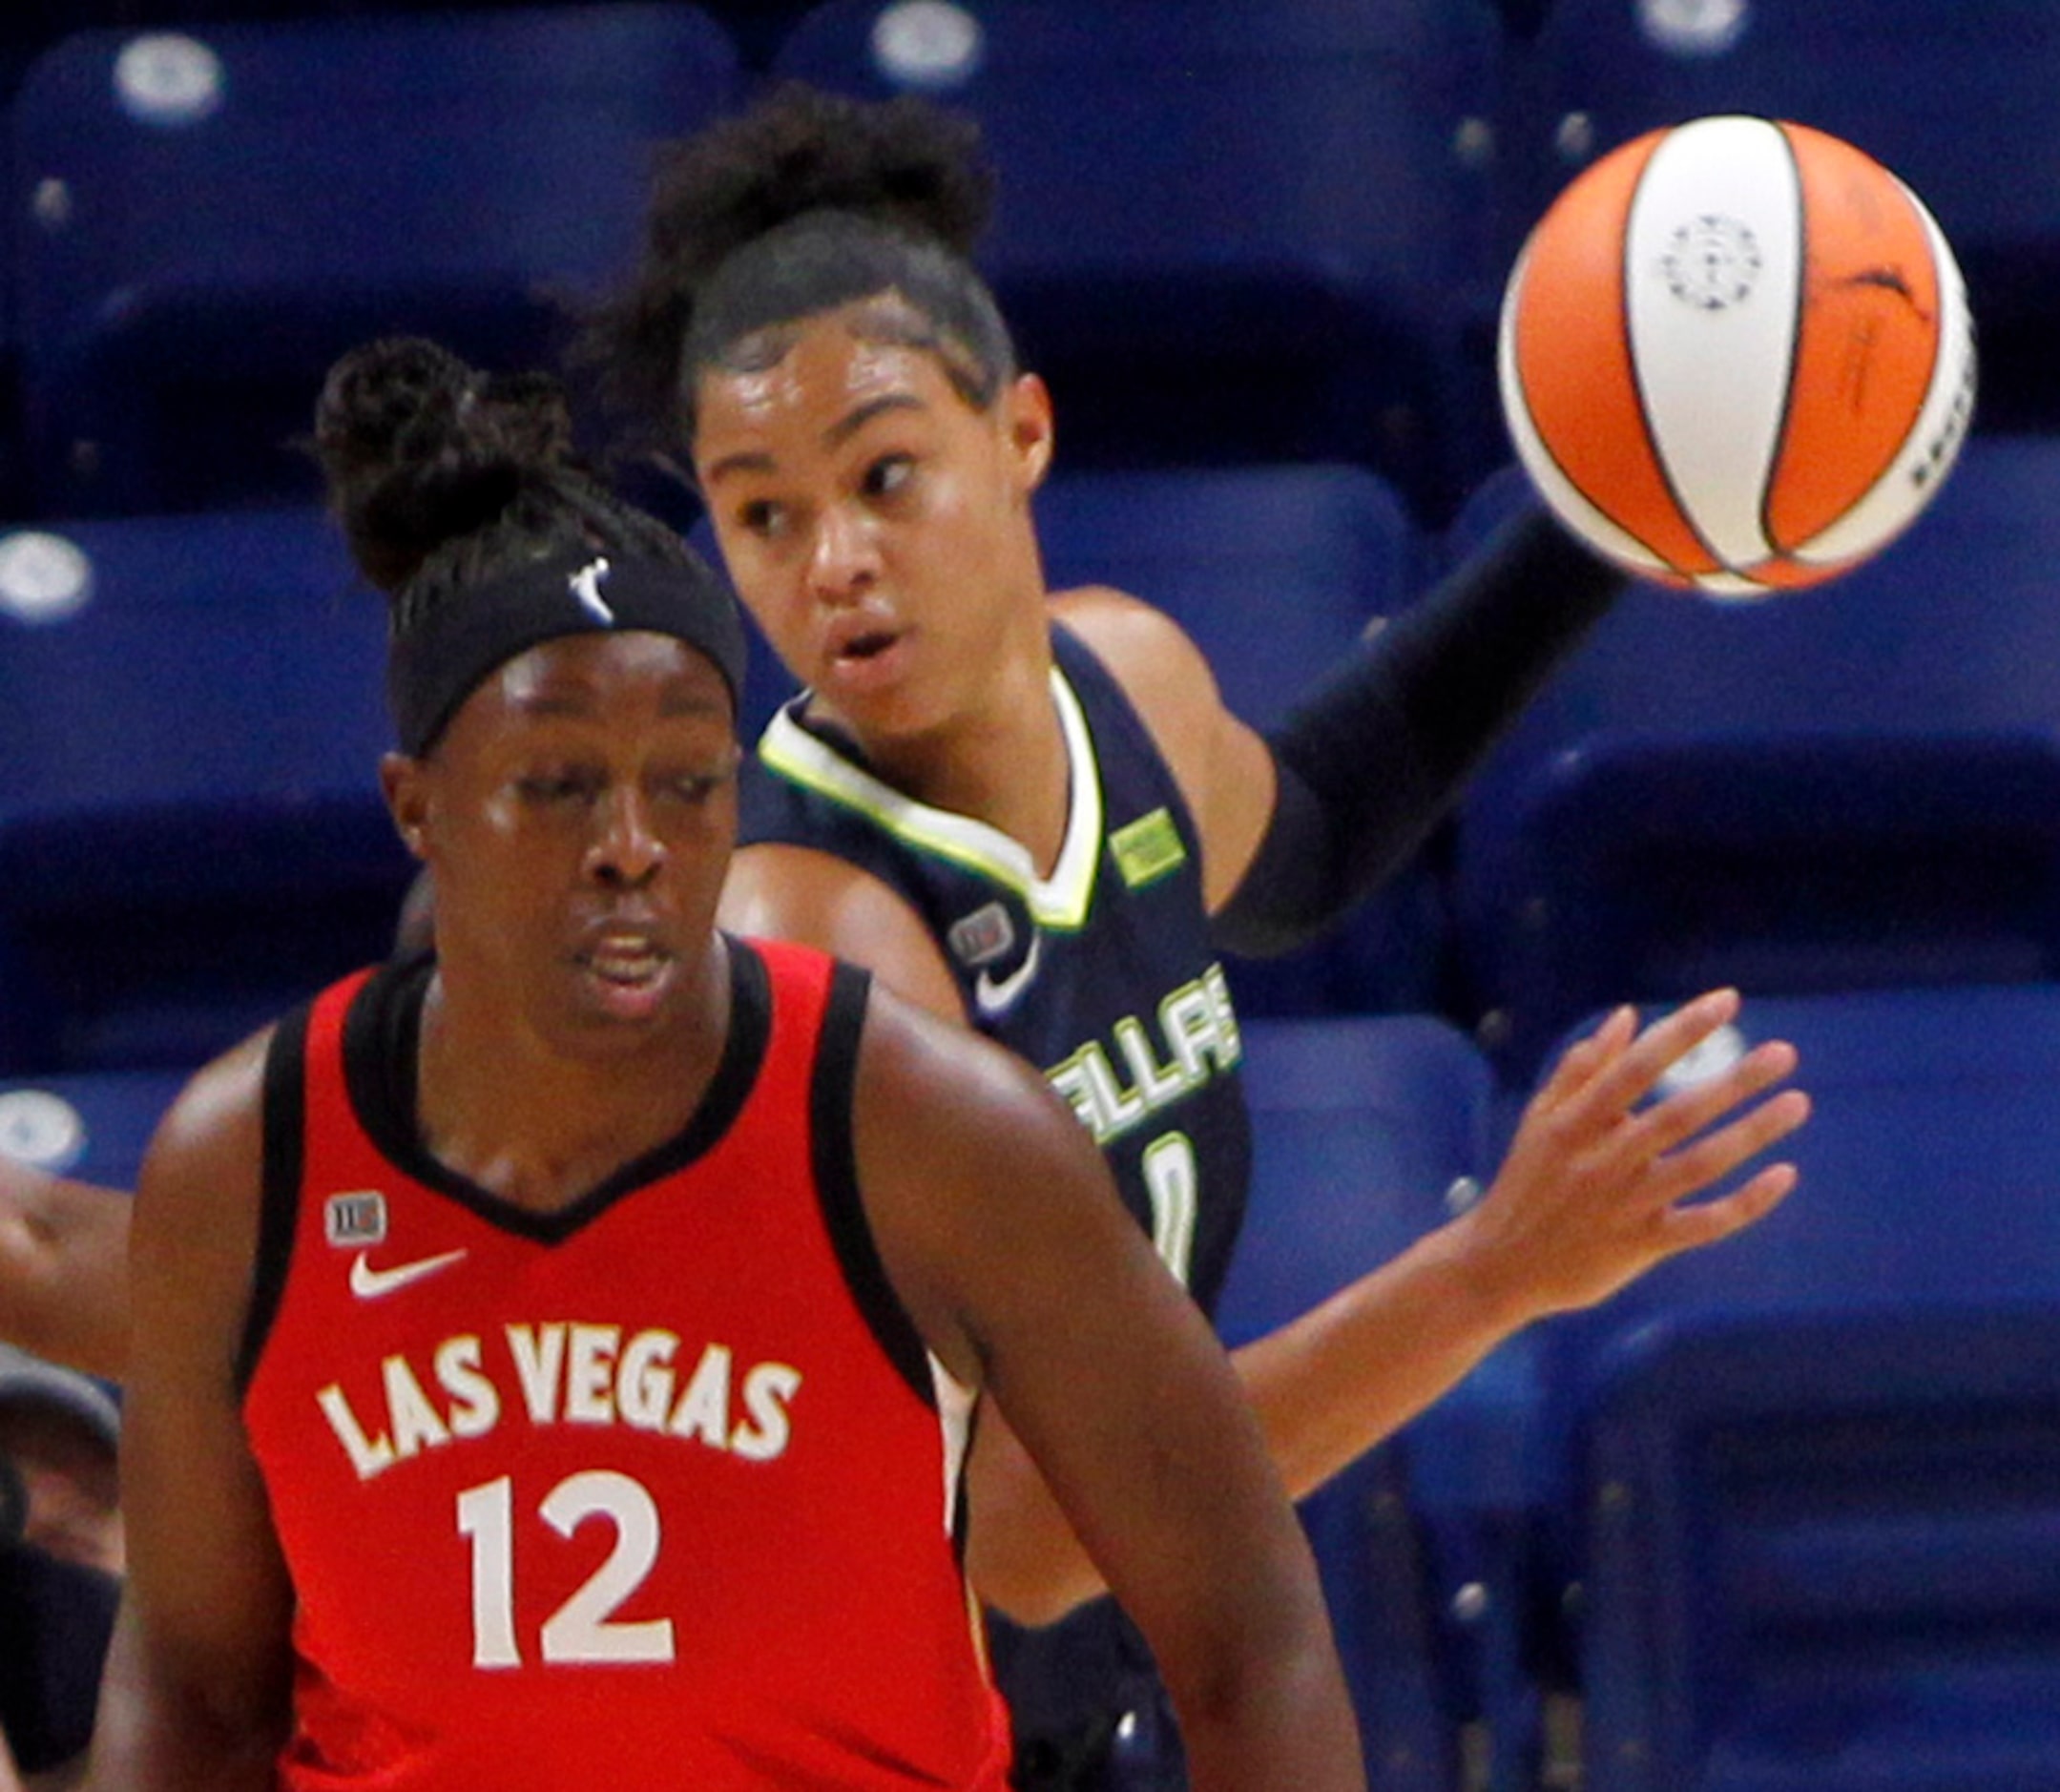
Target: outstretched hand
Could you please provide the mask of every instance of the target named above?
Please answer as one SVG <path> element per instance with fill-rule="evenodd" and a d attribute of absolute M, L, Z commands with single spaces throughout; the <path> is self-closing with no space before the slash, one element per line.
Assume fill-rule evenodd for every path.
<path fill-rule="evenodd" d="M 1648 1101 L 1670 1067 L 1733 1019 L 1740 1007 L 1737 991 L 1720 989 L 1698 997 L 1639 1031 L 1634 1010 L 1619 1008 L 1568 1050 L 1527 1106 L 1500 1173 L 1465 1220 L 1476 1231 L 1474 1260 L 1509 1279 L 1509 1302 L 1529 1319 L 1597 1303 L 1669 1257 L 1726 1239 L 1766 1216 L 1794 1187 L 1798 1171 L 1788 1162 L 1769 1163 L 1721 1198 L 1694 1198 L 1804 1123 L 1811 1104 L 1797 1088 L 1767 1094 L 1795 1071 L 1798 1053 L 1784 1041 L 1765 1041 L 1714 1073 Z"/>

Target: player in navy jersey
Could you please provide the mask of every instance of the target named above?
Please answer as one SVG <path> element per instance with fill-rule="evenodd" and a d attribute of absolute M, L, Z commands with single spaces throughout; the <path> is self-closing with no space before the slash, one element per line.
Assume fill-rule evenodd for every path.
<path fill-rule="evenodd" d="M 963 1451 L 977 1411 L 1006 1410 L 1166 1665 L 1202 1783 L 1222 1791 L 1347 1792 L 1364 1784 L 1351 1713 L 1307 1547 L 1220 1346 L 1116 1203 L 1107 1166 L 1033 1070 L 803 945 L 747 943 L 714 925 L 734 833 L 743 631 L 721 583 L 661 524 L 617 501 L 570 461 L 559 395 L 534 379 L 485 379 L 429 344 L 400 340 L 346 356 L 324 389 L 316 438 L 357 561 L 393 602 L 387 686 L 399 746 L 377 769 L 397 830 L 435 878 L 434 950 L 349 979 L 198 1073 L 156 1133 L 135 1199 L 134 1323 L 122 1454 L 131 1556 L 89 1772 L 95 1788 L 663 1789 L 1003 1787 L 1010 1750 L 963 1572 Z M 1153 1365 L 1149 1377 L 1104 1373 L 1120 1351 Z"/>
<path fill-rule="evenodd" d="M 1217 952 L 1289 950 L 1361 899 L 1426 835 L 1502 725 L 1610 605 L 1625 582 L 1537 513 L 1520 520 L 1478 562 L 1365 642 L 1268 738 L 1231 716 L 1197 648 L 1167 616 L 1113 590 L 1047 591 L 1031 510 L 1053 452 L 1052 410 L 969 260 L 989 188 L 970 121 L 911 98 L 869 105 L 791 87 L 677 148 L 654 189 L 643 266 L 590 330 L 587 347 L 650 447 L 690 470 L 739 594 L 804 692 L 772 723 L 750 771 L 724 916 L 744 930 L 815 942 L 864 963 L 910 998 L 1016 1047 L 1061 1088 L 1114 1166 L 1127 1204 L 1205 1307 L 1218 1289 L 1245 1203 L 1248 1158 L 1238 1033 Z M 1768 1164 L 1723 1200 L 1684 1202 L 1804 1118 L 1789 1047 L 1770 1043 L 1697 1092 L 1633 1112 L 1671 1058 L 1734 1012 L 1737 996 L 1716 991 L 1640 1035 L 1618 1012 L 1545 1082 L 1487 1199 L 1438 1234 L 1237 1359 L 1291 1489 L 1306 1492 L 1433 1399 L 1515 1327 L 1599 1299 L 1663 1258 L 1750 1225 L 1789 1189 L 1793 1168 Z M 1019 1776 L 1097 1784 L 1094 1759 L 1134 1699 L 1127 1640 L 1092 1610 L 1065 1633 L 1012 1639 L 1002 1672 L 1030 1742 Z M 1007 1613 L 1037 1624 L 1064 1615 L 1099 1583 L 1002 1426 L 975 1446 L 970 1563 L 978 1588 Z"/>

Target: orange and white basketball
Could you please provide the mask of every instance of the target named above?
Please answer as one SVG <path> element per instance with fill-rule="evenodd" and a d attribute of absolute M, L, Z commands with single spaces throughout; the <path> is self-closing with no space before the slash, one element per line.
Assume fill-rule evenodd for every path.
<path fill-rule="evenodd" d="M 1565 188 L 1531 233 L 1509 279 L 1500 318 L 1499 379 L 1506 420 L 1520 458 L 1550 507 L 1583 540 L 1643 577 L 1737 597 L 1817 583 L 1868 558 L 1918 516 L 1949 472 L 1971 418 L 1976 379 L 1973 327 L 1961 275 L 1943 231 L 1907 185 L 1848 142 L 1797 123 L 1726 115 L 1650 133 L 1604 156 Z"/>

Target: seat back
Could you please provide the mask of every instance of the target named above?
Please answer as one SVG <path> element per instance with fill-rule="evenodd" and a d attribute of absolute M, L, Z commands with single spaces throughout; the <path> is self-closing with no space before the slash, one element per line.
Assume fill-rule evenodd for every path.
<path fill-rule="evenodd" d="M 2050 522 L 2060 495 L 2060 438 L 1978 437 L 1930 511 L 1875 560 L 1822 588 L 1735 606 L 1642 586 L 1632 589 L 1488 761 L 1460 809 L 1453 908 L 1473 1003 L 1491 1018 L 1513 1073 L 1529 1076 L 1546 1044 L 1581 1013 L 1614 999 L 1675 999 L 1724 980 L 1759 992 L 2048 978 L 2060 971 L 2060 698 L 2046 671 L 2060 651 L 2060 605 L 2051 598 Z M 1486 487 L 1459 532 L 1467 539 L 1521 489 L 1513 471 Z"/>
<path fill-rule="evenodd" d="M 1485 1061 L 1465 1035 L 1427 1016 L 1397 1016 L 1253 1023 L 1245 1029 L 1246 1082 L 1253 1111 L 1255 1161 L 1251 1205 L 1216 1316 L 1220 1333 L 1232 1346 L 1280 1328 L 1441 1222 L 1453 1183 L 1480 1173 L 1490 1089 Z M 1360 1719 L 1369 1780 L 1385 1786 L 1452 1792 L 1462 1783 L 1459 1737 L 1469 1696 L 1465 1670 L 1445 1624 L 1446 1591 L 1411 1490 L 1409 1434 L 1378 1447 L 1301 1504 Z"/>
<path fill-rule="evenodd" d="M 18 1073 L 150 1066 L 190 1068 L 333 975 L 385 952 L 410 868 L 379 797 L 376 764 L 393 738 L 384 712 L 385 606 L 357 586 L 338 531 L 320 511 L 291 508 L 204 515 L 104 519 L 0 538 L 0 761 L 10 771 L 0 801 L 0 1069 Z"/>
<path fill-rule="evenodd" d="M 299 451 L 324 370 L 342 350 L 379 333 L 427 333 L 490 367 L 549 365 L 561 344 L 567 302 L 593 297 L 633 257 L 653 144 L 690 132 L 734 98 L 740 79 L 731 40 L 691 5 L 624 3 L 247 22 L 184 31 L 87 31 L 54 44 L 28 71 L 14 109 L 14 187 L 25 394 L 45 513 L 184 509 L 317 494 L 312 463 Z"/>
<path fill-rule="evenodd" d="M 924 93 L 977 117 L 1001 179 L 997 217 L 982 258 L 1030 365 L 1051 381 L 1070 456 L 1102 462 L 1358 458 L 1380 467 L 1427 502 L 1443 497 L 1451 465 L 1478 448 L 1458 435 L 1484 413 L 1455 401 L 1488 391 L 1479 326 L 1496 274 L 1484 258 L 1493 194 L 1481 131 L 1491 107 L 1500 23 L 1485 0 L 1422 0 L 1374 7 L 1348 0 L 1280 0 L 1259 10 L 1223 0 L 1132 0 L 1120 7 L 1018 0 L 834 0 L 804 14 L 774 61 L 776 73 L 869 96 Z"/>
<path fill-rule="evenodd" d="M 1540 1328 L 1545 1405 L 1537 1434 L 1554 1441 L 1536 1490 L 1557 1588 L 1580 1588 L 1572 1647 L 1584 1702 L 1587 1782 L 1619 1792 L 1810 1785 L 1828 1789 L 2043 1784 L 2060 1757 L 2060 1631 L 2051 1597 L 2060 1571 L 2060 1226 L 2050 1199 L 2060 1159 L 2048 1115 L 2060 1059 L 2060 989 L 2043 987 L 1867 991 L 1748 1002 L 1736 1044 L 1780 1036 L 1796 1043 L 1814 1114 L 1785 1146 L 1802 1176 L 1786 1203 L 1744 1236 L 1666 1263 L 1600 1308 Z"/>

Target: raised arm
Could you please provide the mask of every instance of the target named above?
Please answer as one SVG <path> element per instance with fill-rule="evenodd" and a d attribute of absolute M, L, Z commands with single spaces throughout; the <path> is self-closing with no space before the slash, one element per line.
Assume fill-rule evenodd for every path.
<path fill-rule="evenodd" d="M 127 1193 L 57 1177 L 0 1155 L 0 1338 L 46 1359 L 116 1381 L 125 1375 L 128 1323 L 128 1247 L 130 1198 Z"/>
<path fill-rule="evenodd" d="M 270 1787 L 288 1713 L 290 1587 L 240 1420 L 236 1361 L 248 1302 L 260 1184 L 260 1105 L 261 1049 L 253 1043 L 202 1073 L 167 1116 L 152 1147 L 135 1201 L 133 1340 L 121 1444 L 129 1572 L 103 1685 L 88 1784 L 106 1792 L 253 1792 Z"/>
<path fill-rule="evenodd" d="M 1196 1788 L 1319 1792 L 1362 1784 L 1356 1732 L 1309 1552 L 1219 1345 L 1118 1203 L 1105 1167 L 1076 1119 L 1031 1070 L 1002 1050 L 920 1013 L 876 988 L 861 1053 L 856 1131 L 860 1181 L 889 1277 L 939 1361 L 965 1384 L 984 1386 L 1024 1441 L 1076 1534 L 1150 1641 L 1180 1717 Z M 985 1523 L 975 1490 L 971 1533 Z"/>

